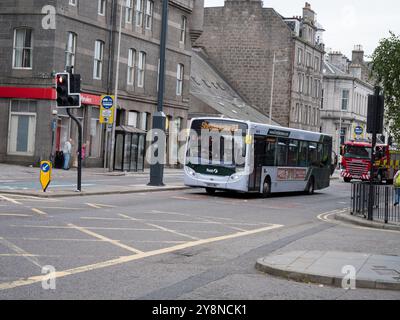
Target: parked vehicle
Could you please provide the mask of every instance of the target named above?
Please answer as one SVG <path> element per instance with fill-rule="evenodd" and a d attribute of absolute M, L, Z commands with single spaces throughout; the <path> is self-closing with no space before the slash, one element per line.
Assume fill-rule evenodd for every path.
<path fill-rule="evenodd" d="M 353 140 L 345 142 L 341 149 L 341 175 L 346 183 L 354 179 L 366 181 L 370 179 L 372 145 L 369 141 L 359 140 Z M 375 159 L 374 170 L 376 174 L 376 181 L 382 184 L 384 180 L 387 184 L 393 184 L 393 178 L 399 168 L 400 160 L 400 151 L 386 144 L 377 144 L 375 150 Z"/>

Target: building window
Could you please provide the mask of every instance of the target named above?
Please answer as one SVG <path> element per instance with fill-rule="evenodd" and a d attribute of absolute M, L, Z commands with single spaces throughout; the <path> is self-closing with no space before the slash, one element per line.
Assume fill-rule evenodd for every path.
<path fill-rule="evenodd" d="M 14 100 L 11 103 L 11 110 L 9 120 L 8 149 L 8 154 L 34 155 L 35 148 L 36 120 L 36 101 Z"/>
<path fill-rule="evenodd" d="M 301 65 L 303 61 L 303 50 L 300 48 L 298 48 L 298 65 Z"/>
<path fill-rule="evenodd" d="M 94 71 L 93 75 L 94 79 L 99 80 L 103 79 L 102 78 L 102 67 L 104 56 L 104 42 L 100 40 L 96 40 L 95 45 L 94 67 Z"/>
<path fill-rule="evenodd" d="M 322 89 L 321 92 L 321 109 L 323 109 L 324 105 L 324 89 Z"/>
<path fill-rule="evenodd" d="M 106 4 L 106 0 L 98 0 L 98 14 L 102 16 L 105 16 Z"/>
<path fill-rule="evenodd" d="M 316 68 L 314 68 L 316 72 L 319 72 L 320 70 L 320 59 L 317 57 L 315 57 L 314 63 L 315 67 Z"/>
<path fill-rule="evenodd" d="M 101 123 L 99 121 L 99 109 L 97 108 L 92 108 L 92 117 L 90 120 L 90 135 L 89 146 L 87 146 L 89 149 L 89 157 L 96 158 L 101 157 L 101 153 L 103 137 L 103 127 Z"/>
<path fill-rule="evenodd" d="M 125 18 L 125 23 L 127 24 L 131 24 L 132 22 L 132 16 L 133 4 L 133 0 L 126 0 Z"/>
<path fill-rule="evenodd" d="M 134 111 L 129 111 L 128 116 L 128 125 L 131 126 L 132 126 L 137 128 L 138 126 L 138 112 Z"/>
<path fill-rule="evenodd" d="M 32 69 L 33 52 L 32 39 L 32 29 L 26 28 L 19 28 L 14 30 L 14 37 L 13 60 L 13 68 L 28 69 Z"/>
<path fill-rule="evenodd" d="M 348 110 L 349 96 L 349 90 L 343 90 L 342 93 L 342 101 L 341 110 Z"/>
<path fill-rule="evenodd" d="M 184 67 L 182 64 L 178 64 L 177 67 L 177 77 L 176 94 L 177 96 L 181 96 L 182 94 L 183 85 L 184 73 Z"/>
<path fill-rule="evenodd" d="M 141 112 L 140 115 L 140 129 L 146 131 L 148 130 L 148 122 L 149 114 L 145 112 Z"/>
<path fill-rule="evenodd" d="M 74 67 L 75 65 L 76 46 L 77 40 L 77 36 L 76 34 L 72 32 L 68 32 L 67 36 L 67 40 L 65 54 L 66 55 L 65 62 L 65 66 L 68 67 Z"/>
<path fill-rule="evenodd" d="M 304 89 L 304 74 L 299 73 L 298 75 L 299 79 L 299 92 L 302 93 Z"/>
<path fill-rule="evenodd" d="M 139 52 L 138 71 L 138 87 L 143 87 L 144 85 L 145 70 L 146 60 L 146 53 L 142 51 L 140 52 Z"/>
<path fill-rule="evenodd" d="M 306 61 L 306 65 L 307 67 L 311 67 L 311 53 L 308 52 L 307 54 Z"/>
<path fill-rule="evenodd" d="M 134 77 L 135 69 L 134 71 L 135 66 L 136 52 L 134 49 L 129 49 L 128 56 L 127 80 L 127 84 L 129 85 L 133 85 L 134 83 Z"/>
<path fill-rule="evenodd" d="M 180 41 L 181 43 L 185 43 L 186 38 L 186 34 L 187 18 L 184 16 L 182 16 L 181 19 L 181 24 L 180 37 Z"/>
<path fill-rule="evenodd" d="M 79 0 L 69 0 L 69 5 L 76 6 L 77 6 L 77 1 Z"/>
<path fill-rule="evenodd" d="M 306 86 L 305 91 L 306 95 L 309 95 L 310 79 L 310 77 L 308 76 L 306 76 Z"/>
<path fill-rule="evenodd" d="M 341 129 L 340 136 L 340 144 L 343 145 L 345 143 L 347 130 L 345 130 L 347 129 L 342 127 Z"/>
<path fill-rule="evenodd" d="M 150 0 L 147 0 L 146 5 L 145 25 L 146 29 L 147 29 L 151 30 L 152 28 L 153 10 L 154 6 L 154 2 Z"/>
<path fill-rule="evenodd" d="M 136 3 L 136 26 L 142 26 L 143 24 L 143 0 L 137 0 Z"/>

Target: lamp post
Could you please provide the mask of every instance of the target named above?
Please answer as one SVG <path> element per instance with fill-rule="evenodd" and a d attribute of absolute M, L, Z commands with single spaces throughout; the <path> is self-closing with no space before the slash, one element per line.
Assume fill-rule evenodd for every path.
<path fill-rule="evenodd" d="M 278 63 L 282 62 L 286 62 L 288 61 L 287 59 L 283 60 L 276 60 L 276 53 L 274 50 L 273 56 L 272 73 L 271 90 L 270 103 L 269 118 L 269 123 L 271 126 L 272 122 L 272 111 L 273 101 L 274 87 L 275 69 L 275 64 Z"/>
<path fill-rule="evenodd" d="M 109 172 L 113 171 L 114 160 L 113 153 L 114 155 L 115 140 L 116 118 L 117 116 L 118 98 L 119 74 L 120 60 L 121 43 L 122 31 L 122 26 L 123 10 L 124 6 L 123 4 L 123 0 L 121 0 L 120 2 L 119 0 L 120 9 L 119 32 L 118 40 L 117 59 L 116 74 L 114 100 L 115 98 L 114 105 L 114 114 L 111 135 L 111 141 L 110 152 L 108 156 Z"/>
<path fill-rule="evenodd" d="M 163 111 L 163 106 L 165 83 L 165 67 L 166 45 L 167 36 L 168 20 L 168 0 L 162 0 L 162 23 L 161 27 L 160 48 L 160 66 L 158 88 L 158 97 L 157 112 L 153 116 L 153 133 L 156 130 L 164 132 L 165 130 L 165 121 L 166 117 Z M 163 180 L 164 164 L 158 162 L 156 163 L 152 163 L 150 167 L 150 181 L 147 185 L 154 186 L 164 186 Z M 165 138 L 158 136 L 153 136 L 153 145 L 157 140 L 157 153 L 165 152 Z"/>

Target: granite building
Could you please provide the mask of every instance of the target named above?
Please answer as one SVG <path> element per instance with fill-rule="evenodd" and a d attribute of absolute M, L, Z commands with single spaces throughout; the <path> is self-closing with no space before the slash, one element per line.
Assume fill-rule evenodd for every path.
<path fill-rule="evenodd" d="M 74 111 L 76 116 L 81 119 L 84 129 L 84 141 L 87 145 L 86 166 L 102 166 L 104 156 L 105 126 L 99 123 L 99 112 L 100 96 L 104 94 L 114 94 L 120 10 L 117 0 L 7 0 L 0 2 L 0 100 L 0 162 L 7 162 L 37 165 L 40 160 L 47 159 L 52 151 L 61 149 L 64 141 L 71 136 L 76 142 L 76 128 L 63 109 L 56 110 L 54 83 L 54 74 L 64 70 L 66 66 L 73 66 L 75 73 L 81 74 L 83 107 Z M 116 124 L 122 129 L 128 127 L 134 131 L 145 133 L 151 126 L 152 116 L 157 104 L 160 32 L 162 2 L 158 0 L 123 0 L 121 55 L 119 82 L 119 100 Z M 164 110 L 167 117 L 167 130 L 178 130 L 185 125 L 189 103 L 191 45 L 201 33 L 203 18 L 203 0 L 170 0 L 166 62 L 166 86 Z M 141 134 L 138 140 L 126 142 L 134 144 L 137 159 L 143 157 L 145 140 Z M 42 21 L 49 18 L 54 18 L 55 28 L 44 28 Z M 51 16 L 53 6 L 56 16 Z"/>
<path fill-rule="evenodd" d="M 340 52 L 332 52 L 327 55 L 324 63 L 323 100 L 321 112 L 321 124 L 323 132 L 333 135 L 333 149 L 338 154 L 340 145 L 349 140 L 360 139 L 366 139 L 370 137 L 366 132 L 368 100 L 368 96 L 374 93 L 373 81 L 370 77 L 371 71 L 368 64 L 364 59 L 364 52 L 361 46 L 357 45 L 352 53 L 352 60 L 350 60 Z"/>
<path fill-rule="evenodd" d="M 322 80 L 322 68 L 324 49 L 321 36 L 323 31 L 316 21 L 315 14 L 309 3 L 305 4 L 302 15 L 287 19 L 271 8 L 263 8 L 263 3 L 258 0 L 225 0 L 224 7 L 205 8 L 204 19 L 204 31 L 194 45 L 203 48 L 214 67 L 221 72 L 236 91 L 260 111 L 269 116 L 280 125 L 309 130 L 320 131 L 320 115 Z M 272 105 L 272 114 L 269 113 Z"/>

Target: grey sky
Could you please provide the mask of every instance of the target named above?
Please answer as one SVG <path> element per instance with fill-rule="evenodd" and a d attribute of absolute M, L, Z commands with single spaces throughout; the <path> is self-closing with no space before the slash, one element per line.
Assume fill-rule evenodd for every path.
<path fill-rule="evenodd" d="M 400 33 L 400 0 L 308 0 L 312 8 L 317 14 L 317 20 L 325 28 L 324 39 L 327 48 L 331 48 L 335 51 L 340 51 L 351 58 L 351 52 L 355 45 L 359 44 L 363 45 L 366 55 L 371 55 L 381 39 L 389 36 L 389 29 L 399 35 Z M 286 17 L 291 17 L 297 15 L 301 15 L 306 0 L 264 0 L 264 7 L 269 7 L 274 8 L 277 12 Z M 225 0 L 205 0 L 205 7 L 216 6 L 223 6 Z"/>

